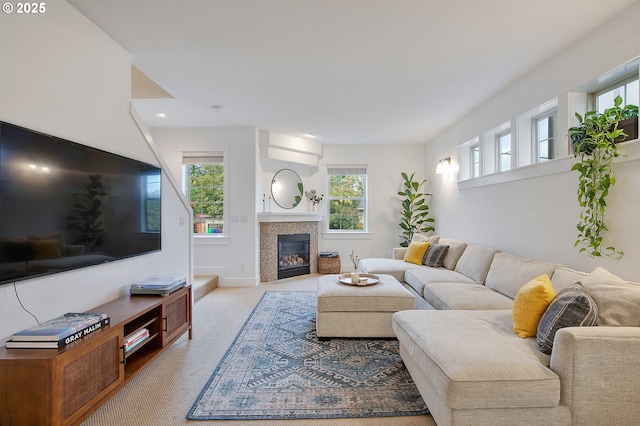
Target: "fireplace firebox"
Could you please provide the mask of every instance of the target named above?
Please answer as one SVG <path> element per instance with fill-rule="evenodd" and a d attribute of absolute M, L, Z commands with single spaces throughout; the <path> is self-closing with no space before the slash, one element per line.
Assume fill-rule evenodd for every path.
<path fill-rule="evenodd" d="M 278 279 L 286 278 L 310 273 L 310 254 L 309 250 L 310 244 L 310 234 L 291 234 L 277 235 L 278 254 L 277 261 L 278 262 L 277 275 Z"/>

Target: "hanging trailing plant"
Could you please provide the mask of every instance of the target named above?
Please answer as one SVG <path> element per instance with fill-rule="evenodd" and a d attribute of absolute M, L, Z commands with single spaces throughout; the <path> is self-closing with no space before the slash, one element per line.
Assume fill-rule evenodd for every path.
<path fill-rule="evenodd" d="M 580 246 L 579 252 L 586 251 L 592 257 L 606 256 L 617 260 L 623 256 L 623 252 L 611 246 L 602 247 L 604 234 L 608 231 L 605 221 L 606 201 L 609 191 L 615 183 L 613 172 L 613 159 L 619 156 L 617 143 L 627 136 L 619 126 L 621 120 L 638 116 L 638 106 L 629 106 L 621 107 L 622 99 L 619 95 L 614 101 L 614 107 L 606 109 L 602 114 L 591 110 L 583 115 L 575 113 L 580 125 L 569 129 L 569 135 L 578 161 L 570 169 L 579 172 L 577 195 L 581 210 L 579 223 L 577 224 L 578 234 L 574 247 Z"/>
<path fill-rule="evenodd" d="M 420 188 L 426 183 L 426 179 L 421 182 L 413 181 L 415 173 L 410 176 L 402 172 L 404 190 L 397 193 L 401 198 L 402 209 L 401 214 L 401 221 L 399 225 L 403 230 L 401 235 L 402 241 L 400 245 L 403 247 L 407 247 L 412 238 L 414 233 L 425 233 L 436 229 L 432 226 L 434 219 L 429 217 L 429 208 L 426 202 L 426 197 L 431 195 L 420 192 Z"/>

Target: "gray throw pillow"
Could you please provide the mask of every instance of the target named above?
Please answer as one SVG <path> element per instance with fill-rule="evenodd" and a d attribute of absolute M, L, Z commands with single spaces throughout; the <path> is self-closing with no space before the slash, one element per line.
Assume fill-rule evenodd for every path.
<path fill-rule="evenodd" d="M 536 339 L 541 352 L 547 354 L 551 354 L 555 335 L 558 330 L 565 327 L 590 326 L 596 325 L 598 316 L 598 308 L 594 300 L 585 290 L 581 283 L 578 282 L 558 292 L 543 315 L 538 325 Z"/>
<path fill-rule="evenodd" d="M 442 267 L 444 258 L 449 248 L 449 245 L 434 244 L 430 244 L 423 258 L 423 264 L 427 266 L 434 267 Z"/>

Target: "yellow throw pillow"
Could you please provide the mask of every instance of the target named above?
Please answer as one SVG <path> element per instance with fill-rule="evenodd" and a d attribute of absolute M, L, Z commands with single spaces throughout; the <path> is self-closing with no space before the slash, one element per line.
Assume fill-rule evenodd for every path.
<path fill-rule="evenodd" d="M 53 239 L 49 240 L 32 240 L 30 243 L 36 260 L 41 259 L 45 259 L 58 258 L 62 257 L 59 245 L 57 239 Z"/>
<path fill-rule="evenodd" d="M 406 262 L 415 263 L 413 264 L 422 265 L 423 258 L 429 246 L 430 242 L 419 242 L 411 241 L 403 259 Z"/>
<path fill-rule="evenodd" d="M 520 338 L 536 337 L 537 328 L 539 322 L 555 295 L 554 289 L 548 275 L 544 274 L 535 278 L 520 288 L 515 298 L 512 310 L 513 328 Z"/>

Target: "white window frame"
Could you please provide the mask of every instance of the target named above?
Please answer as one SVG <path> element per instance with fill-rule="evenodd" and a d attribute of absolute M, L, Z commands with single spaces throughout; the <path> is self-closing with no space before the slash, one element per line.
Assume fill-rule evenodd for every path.
<path fill-rule="evenodd" d="M 469 173 L 471 178 L 476 178 L 482 176 L 482 153 L 481 146 L 479 142 L 478 142 L 470 146 L 469 150 L 470 160 L 470 169 Z M 477 169 L 475 168 L 477 164 Z M 477 152 L 477 156 L 475 155 Z"/>
<path fill-rule="evenodd" d="M 348 233 L 359 234 L 364 234 L 368 233 L 368 218 L 369 202 L 368 191 L 369 187 L 368 180 L 368 165 L 328 165 L 326 177 L 326 215 L 325 232 L 331 234 L 344 234 Z M 363 220 L 363 229 L 330 229 L 331 214 L 330 212 L 332 200 L 342 200 L 348 198 L 360 199 L 364 203 Z M 330 184 L 330 176 L 340 174 L 336 171 L 343 171 L 345 175 L 354 175 L 359 174 L 364 175 L 364 193 L 363 197 L 331 197 Z M 363 172 L 358 174 L 358 171 Z"/>
<path fill-rule="evenodd" d="M 229 195 L 229 170 L 227 157 L 223 151 L 212 151 L 210 152 L 182 152 L 182 158 L 183 192 L 190 203 L 190 189 L 189 164 L 222 164 L 223 168 L 223 207 L 222 232 L 218 233 L 196 233 L 194 228 L 192 232 L 193 237 L 197 239 L 220 239 L 227 238 L 229 234 L 228 193 Z"/>
<path fill-rule="evenodd" d="M 556 109 L 533 118 L 532 121 L 532 131 L 533 133 L 532 138 L 533 158 L 535 159 L 535 163 L 544 163 L 558 158 L 558 134 L 557 130 L 558 124 L 558 111 Z M 539 123 L 544 120 L 549 118 L 553 118 L 553 134 L 544 140 L 551 144 L 553 153 L 551 157 L 544 160 L 540 158 L 540 143 L 543 142 L 540 138 L 539 131 Z"/>
<path fill-rule="evenodd" d="M 613 104 L 603 106 L 599 105 L 599 100 L 601 96 L 609 92 L 622 89 L 623 93 L 614 93 L 613 97 L 619 94 L 623 100 L 623 106 L 629 103 L 629 94 L 627 93 L 628 85 L 639 80 L 639 75 L 637 71 L 624 77 L 612 83 L 595 90 L 589 94 L 591 106 L 592 104 L 594 110 L 602 112 L 607 108 L 613 107 Z M 636 93 L 634 97 L 638 98 L 638 93 Z"/>
<path fill-rule="evenodd" d="M 509 130 L 498 133 L 495 137 L 496 144 L 497 162 L 497 171 L 502 172 L 510 170 L 513 168 L 513 146 L 510 128 Z M 502 148 L 502 141 L 508 136 L 509 147 L 507 152 L 503 152 Z M 502 160 L 504 155 L 508 155 L 508 167 L 504 168 Z"/>

